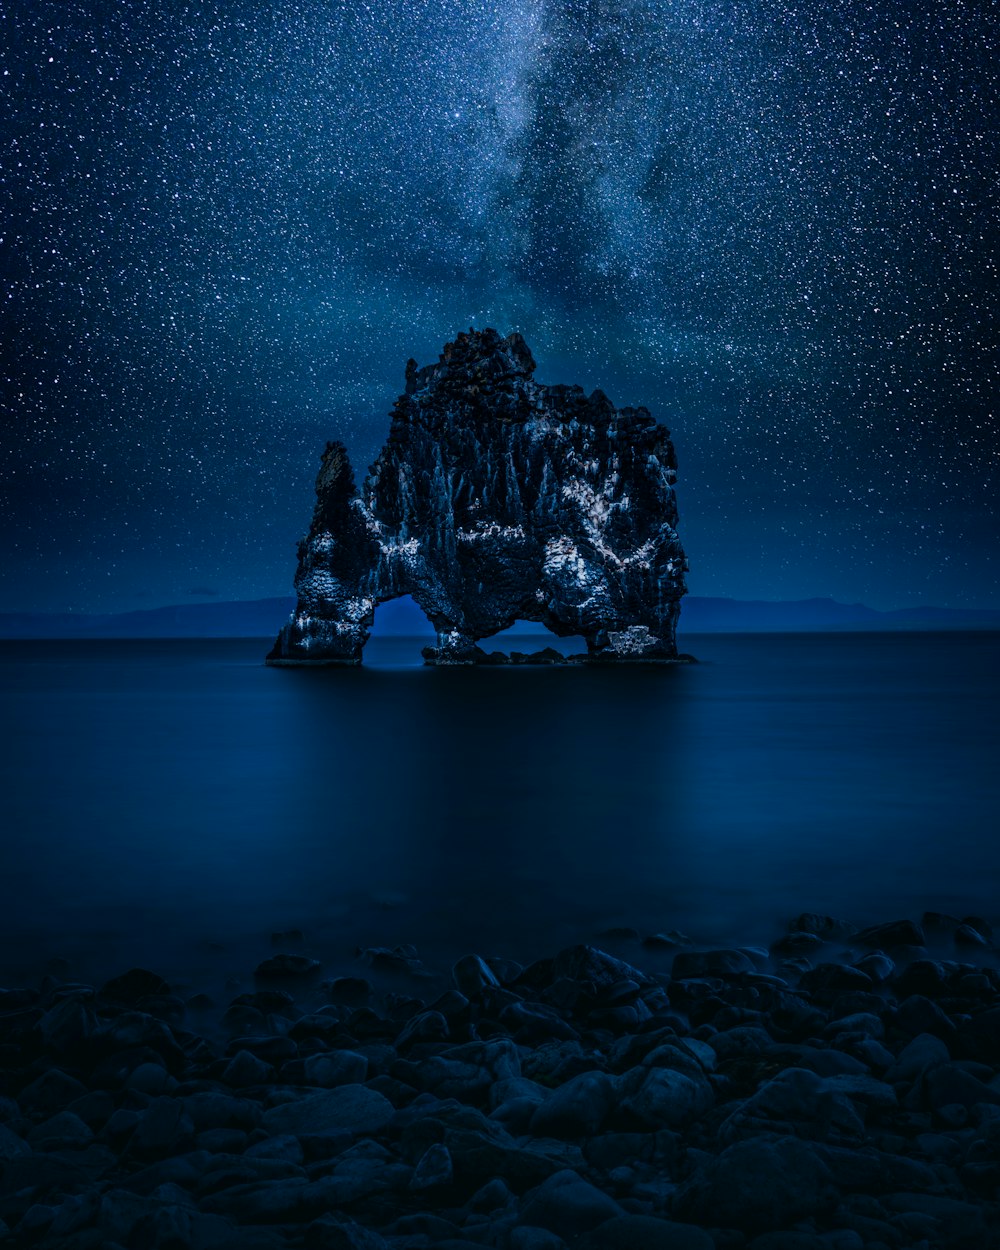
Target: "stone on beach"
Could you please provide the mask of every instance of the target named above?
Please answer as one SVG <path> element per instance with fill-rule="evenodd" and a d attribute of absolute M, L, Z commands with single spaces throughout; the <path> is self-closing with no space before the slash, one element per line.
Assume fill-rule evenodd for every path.
<path fill-rule="evenodd" d="M 267 1110 L 262 1117 L 262 1125 L 268 1132 L 300 1134 L 342 1129 L 359 1134 L 377 1132 L 391 1120 L 395 1112 L 391 1103 L 382 1095 L 359 1084 L 349 1084 L 291 1099 Z"/>
<path fill-rule="evenodd" d="M 342 986 L 308 977 L 238 995 L 222 1016 L 231 1040 L 187 1032 L 156 973 L 129 974 L 112 995 L 49 978 L 40 989 L 0 996 L 0 1212 L 12 1245 L 44 1250 L 290 1250 L 302 1246 L 389 1250 L 655 1250 L 914 1250 L 1000 1250 L 1000 975 L 979 942 L 962 948 L 967 963 L 930 958 L 879 925 L 868 931 L 898 952 L 902 967 L 816 916 L 795 932 L 821 941 L 824 958 L 813 968 L 751 946 L 677 952 L 676 976 L 650 972 L 584 943 L 524 966 L 492 957 L 459 959 L 444 984 L 421 970 L 428 1001 L 397 988 L 418 958 L 412 947 L 374 947 L 373 980 Z"/>

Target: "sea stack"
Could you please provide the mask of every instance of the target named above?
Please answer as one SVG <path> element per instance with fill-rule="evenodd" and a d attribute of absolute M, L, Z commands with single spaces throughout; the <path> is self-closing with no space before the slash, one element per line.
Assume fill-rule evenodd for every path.
<path fill-rule="evenodd" d="M 487 329 L 459 334 L 433 365 L 407 364 L 405 393 L 394 404 L 388 438 L 359 492 L 344 444 L 328 442 L 316 485 L 316 504 L 309 533 L 299 544 L 296 608 L 266 660 L 275 665 L 356 665 L 360 662 L 378 604 L 410 594 L 437 630 L 437 645 L 423 651 L 428 664 L 473 664 L 489 660 L 477 643 L 521 620 L 539 623 L 559 636 L 583 636 L 588 652 L 576 659 L 591 663 L 670 663 L 678 661 L 675 633 L 687 564 L 676 530 L 676 460 L 669 434 L 643 407 L 617 409 L 599 389 L 587 397 L 580 386 L 538 384 L 533 378 L 536 363 L 522 335 Z"/>

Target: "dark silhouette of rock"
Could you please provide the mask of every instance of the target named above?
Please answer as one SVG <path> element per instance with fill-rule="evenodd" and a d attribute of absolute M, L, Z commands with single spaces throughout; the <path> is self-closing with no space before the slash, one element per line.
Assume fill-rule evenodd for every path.
<path fill-rule="evenodd" d="M 559 636 L 584 636 L 588 662 L 676 661 L 675 631 L 686 563 L 676 531 L 675 456 L 668 432 L 643 408 L 617 410 L 600 390 L 587 397 L 579 386 L 543 385 L 533 381 L 534 360 L 522 336 L 488 329 L 459 335 L 433 366 L 406 365 L 406 391 L 396 402 L 387 441 L 359 492 L 345 448 L 334 441 L 325 450 L 316 486 L 317 500 L 309 535 L 299 544 L 296 608 L 267 659 L 271 664 L 358 664 L 379 603 L 410 594 L 437 630 L 437 645 L 424 651 L 428 664 L 497 663 L 475 644 L 521 620 L 539 622 Z M 527 659 L 550 663 L 548 651 Z"/>

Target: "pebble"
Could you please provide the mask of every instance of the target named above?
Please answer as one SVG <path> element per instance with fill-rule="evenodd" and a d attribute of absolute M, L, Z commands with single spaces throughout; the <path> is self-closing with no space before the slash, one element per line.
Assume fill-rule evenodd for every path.
<path fill-rule="evenodd" d="M 600 1224 L 623 1213 L 617 1202 L 570 1169 L 558 1172 L 526 1195 L 522 1207 L 520 1222 L 545 1228 L 567 1239 L 588 1231 Z"/>
<path fill-rule="evenodd" d="M 320 981 L 318 963 L 279 951 L 256 969 L 257 990 L 239 995 L 225 1010 L 228 1044 L 185 1031 L 182 1002 L 158 974 L 137 967 L 95 990 L 66 981 L 54 966 L 37 990 L 0 991 L 0 1220 L 0 1241 L 47 1250 L 147 1247 L 157 1250 L 289 1250 L 294 1246 L 359 1250 L 658 1250 L 962 1250 L 995 1247 L 1000 1218 L 1000 980 L 991 963 L 992 930 L 984 918 L 902 920 L 860 930 L 833 918 L 803 912 L 769 951 L 757 946 L 700 949 L 679 933 L 617 935 L 640 951 L 673 951 L 673 975 L 653 974 L 591 945 L 580 944 L 526 966 L 473 953 L 456 962 L 442 994 L 412 946 L 372 947 L 361 953 L 373 976 Z M 953 936 L 962 962 L 926 957 L 923 932 Z M 401 973 L 428 983 L 427 1001 L 397 991 Z M 212 1027 L 207 1001 L 197 1027 Z"/>
<path fill-rule="evenodd" d="M 678 1191 L 674 1209 L 683 1216 L 696 1222 L 760 1233 L 785 1228 L 796 1220 L 832 1212 L 836 1199 L 830 1172 L 809 1144 L 792 1137 L 764 1137 L 736 1143 L 711 1160 Z"/>
<path fill-rule="evenodd" d="M 29 1153 L 31 1148 L 25 1140 L 5 1126 L 0 1125 L 0 1165 L 6 1163 L 17 1156 Z"/>
<path fill-rule="evenodd" d="M 681 1127 L 703 1115 L 713 1106 L 714 1098 L 711 1084 L 703 1077 L 690 1075 L 670 1068 L 655 1068 L 637 1073 L 641 1080 L 638 1088 L 623 1101 L 623 1108 L 631 1113 L 642 1123 L 652 1129 Z"/>
<path fill-rule="evenodd" d="M 530 1132 L 536 1136 L 566 1138 L 570 1140 L 597 1135 L 619 1096 L 616 1084 L 606 1073 L 596 1071 L 582 1073 L 566 1082 L 535 1107 L 530 1122 Z"/>
<path fill-rule="evenodd" d="M 439 1143 L 430 1146 L 418 1162 L 409 1183 L 409 1189 L 416 1191 L 421 1191 L 452 1183 L 454 1170 L 450 1152 L 445 1145 Z"/>
<path fill-rule="evenodd" d="M 755 968 L 754 960 L 743 950 L 722 949 L 702 952 L 686 950 L 678 952 L 674 959 L 671 971 L 672 976 L 676 980 L 709 976 L 720 976 L 724 977 L 753 972 Z"/>
<path fill-rule="evenodd" d="M 262 961 L 256 968 L 254 976 L 257 981 L 264 984 L 273 983 L 307 981 L 317 978 L 321 971 L 321 963 L 303 955 L 282 953 Z"/>
<path fill-rule="evenodd" d="M 393 1117 L 395 1110 L 384 1096 L 359 1084 L 351 1084 L 293 1099 L 265 1112 L 262 1118 L 262 1127 L 269 1133 L 291 1133 L 297 1135 L 334 1129 L 344 1129 L 353 1133 L 373 1133 L 385 1126 Z"/>

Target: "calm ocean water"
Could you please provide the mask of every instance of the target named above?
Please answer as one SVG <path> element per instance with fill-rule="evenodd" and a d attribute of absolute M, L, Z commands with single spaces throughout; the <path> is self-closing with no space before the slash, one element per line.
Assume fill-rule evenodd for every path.
<path fill-rule="evenodd" d="M 682 641 L 703 663 L 663 670 L 424 669 L 415 639 L 373 639 L 366 668 L 298 672 L 263 667 L 264 641 L 0 643 L 3 750 L 0 760 L 0 984 L 35 974 L 49 957 L 64 957 L 79 976 L 98 976 L 140 963 L 194 984 L 251 968 L 269 952 L 271 931 L 298 927 L 332 972 L 351 969 L 355 945 L 413 942 L 435 969 L 467 950 L 533 956 L 622 924 L 648 931 L 677 927 L 704 941 L 767 941 L 791 913 L 818 909 L 862 923 L 918 914 L 925 908 L 998 917 L 1000 873 L 1000 762 L 997 726 L 1000 634 L 689 636 Z"/>

